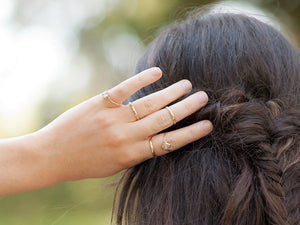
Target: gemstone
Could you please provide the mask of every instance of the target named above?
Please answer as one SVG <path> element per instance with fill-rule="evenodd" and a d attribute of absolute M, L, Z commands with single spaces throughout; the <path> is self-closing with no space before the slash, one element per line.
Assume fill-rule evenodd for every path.
<path fill-rule="evenodd" d="M 103 93 L 103 98 L 108 98 L 109 96 L 108 92 L 106 91 L 104 92 Z"/>
<path fill-rule="evenodd" d="M 171 151 L 171 144 L 167 143 L 168 142 L 163 142 L 162 146 L 162 150 L 163 149 L 166 151 Z"/>

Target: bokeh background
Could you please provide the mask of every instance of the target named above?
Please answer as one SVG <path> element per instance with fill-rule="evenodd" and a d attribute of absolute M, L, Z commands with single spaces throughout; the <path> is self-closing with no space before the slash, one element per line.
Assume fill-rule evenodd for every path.
<path fill-rule="evenodd" d="M 230 1 L 176 0 L 27 0 L 0 0 L 0 138 L 22 135 L 40 129 L 64 111 L 84 100 L 97 94 L 115 85 L 133 74 L 135 64 L 149 42 L 156 36 L 158 32 L 171 22 L 184 16 L 187 10 L 209 3 L 213 5 L 213 10 L 244 12 L 262 19 L 274 25 L 288 36 L 299 49 L 300 43 L 300 0 L 274 0 Z M 39 190 L 4 197 L 0 198 L 0 225 L 76 225 L 83 224 L 96 225 L 109 224 L 113 199 L 114 189 L 106 185 L 118 179 L 117 175 L 107 179 L 98 179 L 64 183 Z"/>

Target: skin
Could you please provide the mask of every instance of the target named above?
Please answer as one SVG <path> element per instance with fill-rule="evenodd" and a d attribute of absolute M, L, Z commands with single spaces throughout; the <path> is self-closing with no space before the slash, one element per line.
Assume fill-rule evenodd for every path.
<path fill-rule="evenodd" d="M 185 94 L 191 91 L 193 85 L 187 80 L 182 80 L 162 90 L 137 100 L 132 103 L 137 112 L 140 119 L 136 119 L 132 110 L 128 105 L 120 104 L 139 89 L 160 79 L 162 73 L 159 68 L 154 67 L 144 71 L 114 87 L 108 91 L 111 99 L 121 105 L 115 105 L 101 95 L 96 96 L 87 100 L 65 112 L 47 126 L 36 132 L 20 137 L 0 140 L 0 196 L 42 188 L 66 181 L 72 181 L 90 178 L 101 178 L 110 176 L 122 170 L 133 166 L 153 157 L 149 144 L 149 138 L 151 138 L 156 155 L 159 156 L 168 153 L 161 147 L 164 140 L 172 145 L 171 150 L 175 150 L 210 133 L 213 125 L 208 121 L 201 121 L 190 126 L 166 133 L 156 134 L 173 125 L 173 120 L 169 113 L 164 107 Z M 176 122 L 197 111 L 207 103 L 208 99 L 207 95 L 202 91 L 191 95 L 179 102 L 169 107 L 175 115 Z"/>

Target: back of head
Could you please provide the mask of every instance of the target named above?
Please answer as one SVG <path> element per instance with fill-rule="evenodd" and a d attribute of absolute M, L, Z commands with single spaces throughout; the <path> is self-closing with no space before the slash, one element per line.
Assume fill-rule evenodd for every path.
<path fill-rule="evenodd" d="M 220 225 L 297 225 L 300 220 L 300 160 L 300 125 L 299 110 L 300 92 L 299 88 L 300 78 L 300 54 L 280 33 L 270 26 L 250 17 L 236 14 L 212 14 L 203 16 L 194 16 L 183 22 L 177 23 L 163 31 L 149 46 L 146 52 L 137 65 L 137 72 L 156 65 L 162 69 L 163 75 L 161 80 L 139 91 L 133 98 L 139 98 L 165 87 L 184 78 L 192 82 L 194 91 L 205 90 L 209 97 L 209 102 L 204 108 L 169 129 L 171 130 L 186 126 L 203 119 L 210 119 L 214 125 L 214 130 L 210 135 L 169 154 L 149 160 L 126 171 L 121 179 L 119 200 L 117 210 L 117 224 L 160 225 Z"/>

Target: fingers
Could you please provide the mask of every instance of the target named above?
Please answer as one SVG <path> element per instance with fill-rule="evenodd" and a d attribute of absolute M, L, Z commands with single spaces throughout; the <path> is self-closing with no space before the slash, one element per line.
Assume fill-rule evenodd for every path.
<path fill-rule="evenodd" d="M 154 82 L 159 79 L 162 75 L 161 71 L 158 67 L 154 67 L 149 69 L 145 70 L 138 74 L 124 81 L 118 85 L 108 91 L 109 93 L 109 97 L 108 101 L 104 101 L 108 104 L 108 106 L 114 107 L 117 105 L 113 103 L 118 103 L 120 104 L 126 99 L 140 89 Z"/>
<path fill-rule="evenodd" d="M 178 149 L 205 136 L 209 134 L 212 130 L 212 125 L 210 121 L 205 120 L 183 128 L 166 133 L 162 133 L 154 136 L 152 138 L 153 151 L 154 151 L 156 156 L 160 156 L 168 153 Z M 153 157 L 152 151 L 149 143 L 149 139 L 146 140 L 139 143 L 138 152 L 138 156 L 136 156 L 142 160 L 145 160 Z"/>
<path fill-rule="evenodd" d="M 159 110 L 182 96 L 190 91 L 191 91 L 192 85 L 189 80 L 182 80 L 164 89 L 139 99 L 131 103 L 131 107 L 134 106 L 133 110 L 132 108 L 128 108 L 128 111 L 132 111 L 137 113 L 139 118 L 142 118 Z M 121 118 L 127 121 L 135 121 L 137 117 L 133 115 L 136 113 L 128 112 L 130 113 L 126 113 L 126 118 Z"/>
<path fill-rule="evenodd" d="M 141 137 L 145 137 L 150 136 L 159 132 L 173 125 L 175 118 L 176 122 L 177 122 L 190 115 L 198 110 L 206 104 L 208 100 L 206 93 L 202 91 L 200 91 L 169 107 L 170 111 L 163 109 L 152 114 L 134 123 L 135 129 L 140 131 L 139 134 Z"/>

